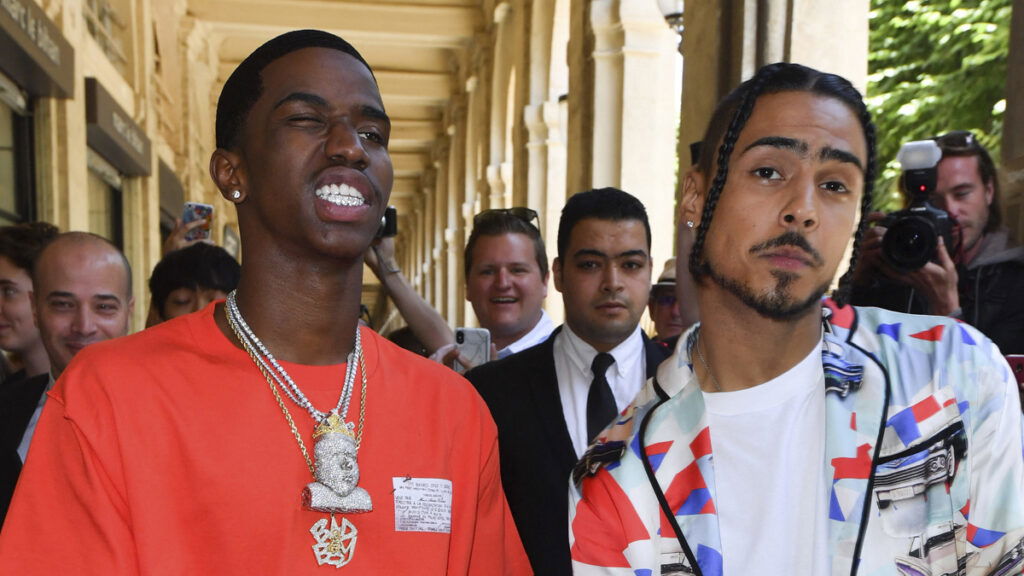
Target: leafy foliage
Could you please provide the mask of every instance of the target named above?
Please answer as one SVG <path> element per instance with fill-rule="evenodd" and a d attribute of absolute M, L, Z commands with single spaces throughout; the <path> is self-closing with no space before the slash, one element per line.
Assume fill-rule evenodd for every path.
<path fill-rule="evenodd" d="M 876 189 L 876 206 L 888 210 L 901 207 L 902 201 L 895 186 L 900 171 L 895 156 L 903 142 L 928 138 L 953 130 L 970 130 L 998 159 L 1004 111 L 1011 0 L 871 0 L 868 105 L 878 129 L 878 156 L 882 171 Z"/>

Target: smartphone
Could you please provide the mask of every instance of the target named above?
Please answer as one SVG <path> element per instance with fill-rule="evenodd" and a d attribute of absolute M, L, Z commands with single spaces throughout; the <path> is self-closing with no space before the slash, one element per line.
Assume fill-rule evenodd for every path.
<path fill-rule="evenodd" d="M 186 234 L 185 239 L 189 241 L 210 239 L 210 226 L 214 207 L 208 204 L 192 202 L 186 202 L 183 209 L 182 218 L 183 223 L 187 224 L 197 220 L 206 220 L 206 223 L 190 230 Z"/>
<path fill-rule="evenodd" d="M 473 328 L 461 327 L 456 329 L 455 338 L 457 347 L 460 353 L 471 365 L 463 366 L 457 359 L 454 363 L 453 369 L 462 374 L 470 368 L 480 365 L 489 361 L 490 357 L 491 342 L 489 330 L 481 328 Z"/>
<path fill-rule="evenodd" d="M 1009 364 L 1019 386 L 1022 409 L 1024 409 L 1024 354 L 1011 354 L 1006 356 L 1006 359 Z"/>
<path fill-rule="evenodd" d="M 382 224 L 377 234 L 378 237 L 393 237 L 397 235 L 397 209 L 393 206 L 388 206 L 385 211 Z"/>

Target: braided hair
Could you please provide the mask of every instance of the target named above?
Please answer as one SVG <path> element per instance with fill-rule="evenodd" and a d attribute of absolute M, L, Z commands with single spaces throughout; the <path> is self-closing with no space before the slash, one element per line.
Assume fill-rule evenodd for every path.
<path fill-rule="evenodd" d="M 717 169 L 708 191 L 693 247 L 689 259 L 689 269 L 696 280 L 711 271 L 704 257 L 705 240 L 728 175 L 729 161 L 738 138 L 750 117 L 757 101 L 762 95 L 793 91 L 810 93 L 839 100 L 845 104 L 857 115 L 865 135 L 867 154 L 860 220 L 853 235 L 854 243 L 848 270 L 841 277 L 833 298 L 839 306 L 845 305 L 849 298 L 853 272 L 858 260 L 861 241 L 867 226 L 867 217 L 870 212 L 876 171 L 876 145 L 874 125 L 861 95 L 849 81 L 837 75 L 821 72 L 802 65 L 790 63 L 776 63 L 763 67 L 720 102 L 712 116 L 702 142 L 697 170 L 704 174 L 710 174 L 713 167 L 713 159 L 717 158 Z"/>

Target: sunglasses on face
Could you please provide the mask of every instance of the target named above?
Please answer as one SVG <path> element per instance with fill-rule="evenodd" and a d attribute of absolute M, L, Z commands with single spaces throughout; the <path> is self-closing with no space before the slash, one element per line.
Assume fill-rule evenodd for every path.
<path fill-rule="evenodd" d="M 511 216 L 531 225 L 536 221 L 539 225 L 539 217 L 537 211 L 524 207 L 513 207 L 509 208 L 489 209 L 481 212 L 474 216 L 474 227 L 481 223 L 493 218 L 499 218 L 507 216 Z"/>
<path fill-rule="evenodd" d="M 673 294 L 660 294 L 655 297 L 655 301 L 658 305 L 663 306 L 672 306 L 676 304 L 677 300 L 676 296 Z"/>

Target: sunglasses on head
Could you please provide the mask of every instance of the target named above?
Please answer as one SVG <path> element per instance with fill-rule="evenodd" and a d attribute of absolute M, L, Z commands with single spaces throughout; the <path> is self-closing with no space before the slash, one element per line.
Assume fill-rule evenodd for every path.
<path fill-rule="evenodd" d="M 979 145 L 973 133 L 967 131 L 959 130 L 947 133 L 933 138 L 933 139 L 943 151 L 972 151 L 979 150 Z"/>
<path fill-rule="evenodd" d="M 535 210 L 524 207 L 513 207 L 509 208 L 502 208 L 485 210 L 475 215 L 473 221 L 475 226 L 489 219 L 507 216 L 511 216 L 531 225 L 535 220 L 539 225 L 539 218 L 538 214 Z"/>

